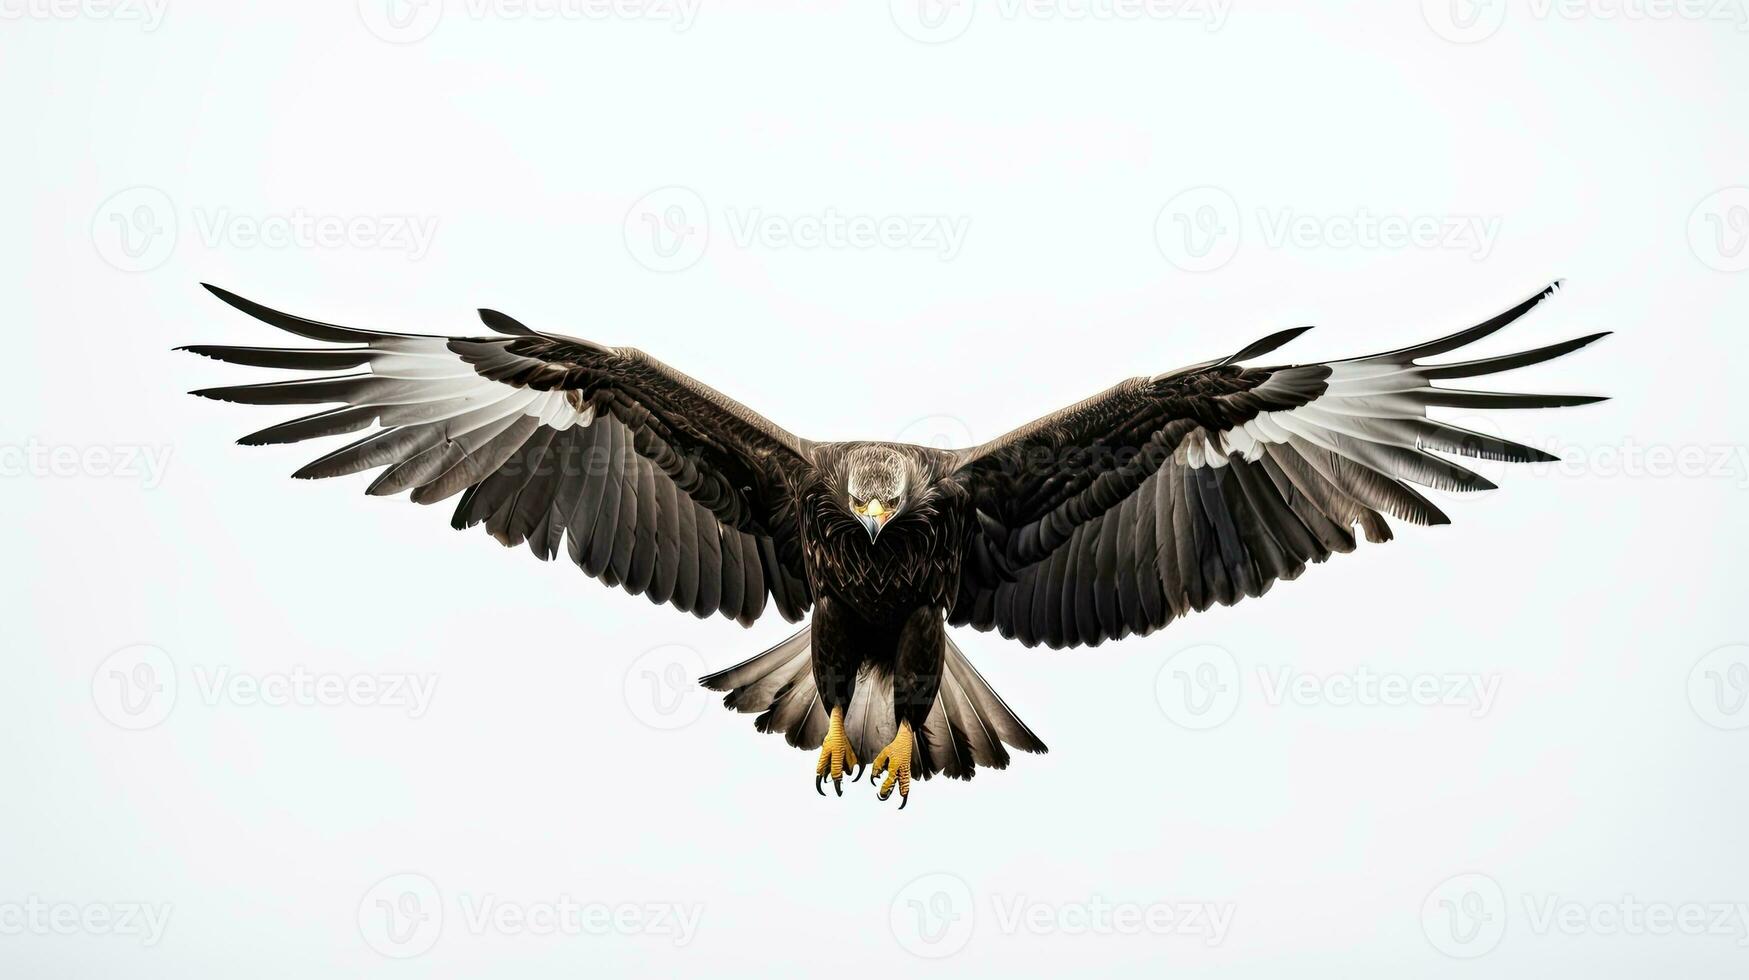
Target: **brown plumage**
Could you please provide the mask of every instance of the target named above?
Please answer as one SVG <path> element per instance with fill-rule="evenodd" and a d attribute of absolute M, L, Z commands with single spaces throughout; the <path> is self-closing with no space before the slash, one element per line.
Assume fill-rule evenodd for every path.
<path fill-rule="evenodd" d="M 381 469 L 368 491 L 429 503 L 458 495 L 452 526 L 484 525 L 493 537 L 549 560 L 562 552 L 593 578 L 703 617 L 717 614 L 749 624 L 771 606 L 792 622 L 812 612 L 810 625 L 777 647 L 702 681 L 797 747 L 842 746 L 841 756 L 867 761 L 906 729 L 916 733 L 908 773 L 969 778 L 977 767 L 1005 768 L 1010 747 L 1041 753 L 1046 748 L 991 690 L 947 636 L 947 625 L 969 625 L 1034 645 L 1079 646 L 1148 633 L 1189 612 L 1254 596 L 1355 545 L 1354 527 L 1376 542 L 1392 536 L 1384 515 L 1419 525 L 1448 519 L 1409 484 L 1466 492 L 1493 485 L 1437 453 L 1514 461 L 1552 460 L 1539 450 L 1429 420 L 1428 407 L 1518 408 L 1584 404 L 1597 397 L 1454 391 L 1430 383 L 1523 367 L 1579 349 L 1602 333 L 1518 354 L 1436 365 L 1417 364 L 1493 334 L 1548 296 L 1553 286 L 1496 317 L 1440 340 L 1346 361 L 1260 368 L 1239 363 L 1269 353 L 1305 328 L 1273 334 L 1226 358 L 1128 381 L 981 446 L 953 451 L 887 443 L 817 443 L 795 436 L 724 395 L 640 352 L 533 330 L 490 310 L 480 314 L 497 336 L 406 335 L 342 327 L 280 313 L 211 286 L 223 301 L 293 335 L 343 346 L 314 348 L 186 347 L 229 363 L 350 374 L 196 391 L 196 395 L 251 404 L 337 405 L 245 436 L 246 445 L 373 431 L 298 470 L 304 479 Z"/>

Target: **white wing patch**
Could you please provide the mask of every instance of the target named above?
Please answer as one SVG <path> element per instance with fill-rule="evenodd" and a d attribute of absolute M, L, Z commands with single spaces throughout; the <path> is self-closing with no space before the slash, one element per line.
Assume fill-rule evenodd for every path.
<path fill-rule="evenodd" d="M 422 382 L 409 388 L 407 401 L 369 401 L 358 404 L 425 404 L 434 406 L 436 413 L 423 421 L 436 422 L 448 418 L 458 419 L 458 425 L 445 434 L 450 439 L 517 414 L 534 417 L 539 423 L 561 432 L 575 426 L 588 427 L 596 415 L 591 407 L 576 408 L 566 390 L 541 391 L 507 386 L 480 376 L 473 367 L 448 348 L 446 338 L 395 337 L 373 342 L 370 347 L 382 351 L 369 360 L 370 373 L 383 378 Z M 469 416 L 465 427 L 459 424 L 463 415 Z"/>

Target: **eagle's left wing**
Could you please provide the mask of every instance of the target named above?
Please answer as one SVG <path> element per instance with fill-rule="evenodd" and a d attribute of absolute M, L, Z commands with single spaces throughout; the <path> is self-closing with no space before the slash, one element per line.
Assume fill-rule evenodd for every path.
<path fill-rule="evenodd" d="M 1539 450 L 1428 419 L 1428 407 L 1517 408 L 1575 405 L 1601 400 L 1594 396 L 1499 393 L 1438 388 L 1431 381 L 1491 374 L 1547 360 L 1588 345 L 1602 333 L 1522 353 L 1437 365 L 1415 363 L 1472 343 L 1508 325 L 1554 291 L 1556 285 L 1479 325 L 1434 341 L 1369 357 L 1327 363 L 1251 368 L 1238 363 L 1267 353 L 1307 329 L 1283 330 L 1227 358 L 1148 378 L 1136 378 L 960 455 L 956 476 L 972 493 L 978 522 L 949 621 L 1017 638 L 1026 645 L 1075 646 L 1149 632 L 1190 611 L 1261 595 L 1278 579 L 1295 579 L 1308 564 L 1354 548 L 1356 523 L 1373 542 L 1392 536 L 1380 512 L 1416 524 L 1446 524 L 1447 516 L 1408 484 L 1463 491 L 1493 488 L 1488 480 L 1429 451 L 1519 462 L 1552 460 Z"/>
<path fill-rule="evenodd" d="M 414 502 L 431 503 L 462 493 L 451 522 L 457 529 L 482 523 L 505 546 L 524 543 L 544 561 L 563 550 L 589 576 L 704 617 L 715 613 L 750 624 L 771 600 L 793 622 L 811 605 L 786 486 L 806 473 L 808 444 L 733 400 L 641 352 L 532 330 L 502 314 L 481 310 L 482 320 L 501 336 L 456 337 L 383 332 L 328 324 L 286 314 L 209 285 L 217 297 L 258 319 L 302 338 L 344 345 L 313 348 L 195 346 L 184 349 L 231 363 L 306 371 L 355 372 L 197 391 L 197 395 L 250 404 L 335 406 L 243 436 L 243 444 L 283 443 L 376 428 L 370 435 L 316 458 L 293 476 L 316 479 L 382 468 L 367 493 L 390 496 L 410 490 Z"/>

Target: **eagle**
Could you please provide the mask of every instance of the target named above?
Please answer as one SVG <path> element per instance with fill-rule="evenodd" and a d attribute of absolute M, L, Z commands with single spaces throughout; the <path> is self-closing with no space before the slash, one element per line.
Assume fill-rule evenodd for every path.
<path fill-rule="evenodd" d="M 913 780 L 1007 768 L 1011 749 L 1042 754 L 1046 746 L 977 672 L 947 632 L 961 625 L 1053 650 L 1146 635 L 1191 612 L 1259 596 L 1335 554 L 1393 538 L 1385 515 L 1416 526 L 1448 523 L 1446 515 L 1411 485 L 1470 492 L 1495 486 L 1451 457 L 1523 462 L 1554 461 L 1548 452 L 1429 418 L 1429 408 L 1512 409 L 1582 405 L 1600 396 L 1472 391 L 1433 384 L 1543 363 L 1593 343 L 1603 332 L 1519 353 L 1425 363 L 1496 333 L 1554 293 L 1559 281 L 1491 319 L 1435 340 L 1350 360 L 1271 366 L 1250 365 L 1310 328 L 1278 331 L 1224 357 L 1128 380 L 981 445 L 955 450 L 879 441 L 817 442 L 792 434 L 738 402 L 641 351 L 535 330 L 495 310 L 478 311 L 490 335 L 407 334 L 335 325 L 280 312 L 211 285 L 205 287 L 231 307 L 319 347 L 191 346 L 177 349 L 236 364 L 318 373 L 288 380 L 197 390 L 194 395 L 242 404 L 330 406 L 241 437 L 242 445 L 280 444 L 370 430 L 293 473 L 309 480 L 380 470 L 365 492 L 428 504 L 458 496 L 451 521 L 550 560 L 562 554 L 595 580 L 702 617 L 721 616 L 749 626 L 769 609 L 804 628 L 767 651 L 700 680 L 735 711 L 758 714 L 754 726 L 813 752 L 815 791 L 869 774 L 878 799 L 907 803 Z"/>

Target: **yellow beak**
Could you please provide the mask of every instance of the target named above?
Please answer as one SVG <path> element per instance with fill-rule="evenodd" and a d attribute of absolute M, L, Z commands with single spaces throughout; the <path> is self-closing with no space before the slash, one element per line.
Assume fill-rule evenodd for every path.
<path fill-rule="evenodd" d="M 860 506 L 852 505 L 853 512 L 870 536 L 871 541 L 875 540 L 894 512 L 878 499 L 872 499 Z"/>

